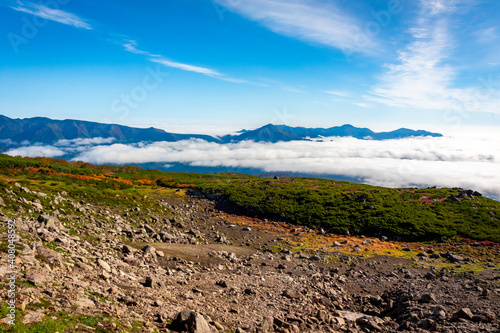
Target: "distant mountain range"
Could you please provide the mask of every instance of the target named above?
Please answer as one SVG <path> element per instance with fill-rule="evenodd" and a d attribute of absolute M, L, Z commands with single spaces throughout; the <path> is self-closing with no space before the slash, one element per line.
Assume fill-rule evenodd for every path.
<path fill-rule="evenodd" d="M 313 139 L 324 137 L 351 137 L 362 139 L 382 140 L 421 136 L 441 137 L 441 134 L 421 130 L 417 131 L 403 128 L 389 132 L 374 132 L 367 128 L 358 128 L 351 125 L 345 125 L 327 128 L 315 128 L 293 127 L 269 124 L 254 130 L 242 130 L 236 135 L 229 135 L 218 137 L 196 134 L 181 134 L 171 133 L 155 128 L 137 128 L 113 124 L 108 124 L 77 120 L 58 120 L 42 117 L 15 119 L 0 115 L 0 149 L 3 150 L 28 143 L 52 144 L 60 140 L 71 140 L 85 138 L 115 138 L 115 143 L 131 143 L 145 141 L 167 141 L 171 142 L 196 138 L 212 142 L 223 143 L 238 142 L 248 140 L 259 142 L 272 142 Z"/>

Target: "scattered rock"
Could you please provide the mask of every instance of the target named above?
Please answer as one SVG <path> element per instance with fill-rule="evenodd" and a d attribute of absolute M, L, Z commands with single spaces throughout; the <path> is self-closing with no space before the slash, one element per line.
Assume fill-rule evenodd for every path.
<path fill-rule="evenodd" d="M 285 289 L 282 294 L 286 297 L 292 299 L 297 299 L 302 297 L 302 294 L 297 291 L 289 289 Z"/>
<path fill-rule="evenodd" d="M 473 319 L 473 315 L 472 311 L 468 308 L 462 308 L 453 314 L 451 318 L 452 321 L 456 321 L 460 319 L 472 320 Z"/>

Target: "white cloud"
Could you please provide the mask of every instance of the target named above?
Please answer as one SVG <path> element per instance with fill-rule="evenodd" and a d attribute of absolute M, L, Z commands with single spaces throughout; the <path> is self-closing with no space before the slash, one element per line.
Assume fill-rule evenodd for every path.
<path fill-rule="evenodd" d="M 471 188 L 500 199 L 500 136 L 496 133 L 473 138 L 461 136 L 436 138 L 422 137 L 380 141 L 349 138 L 327 138 L 322 140 L 269 143 L 246 141 L 237 143 L 223 144 L 213 143 L 198 139 L 173 142 L 140 143 L 127 145 L 123 144 L 112 144 L 104 139 L 91 142 L 75 141 L 75 145 L 69 145 L 53 146 L 30 146 L 8 150 L 8 155 L 59 157 L 68 154 L 78 154 L 74 159 L 97 164 L 134 164 L 156 162 L 168 166 L 179 163 L 195 166 L 249 168 L 261 169 L 265 172 L 293 172 L 310 174 L 341 175 L 362 179 L 368 184 L 393 187 L 427 186 Z M 91 145 L 102 143 L 105 145 Z"/>
<path fill-rule="evenodd" d="M 195 166 L 256 168 L 268 172 L 292 172 L 341 175 L 364 179 L 367 183 L 384 186 L 435 186 L 451 187 L 458 186 L 478 190 L 500 198 L 500 141 L 497 135 L 495 140 L 445 137 L 439 138 L 411 138 L 399 140 L 370 141 L 351 138 L 335 138 L 321 142 L 317 141 L 300 141 L 269 143 L 257 143 L 248 141 L 230 144 L 211 143 L 201 140 L 194 140 L 174 142 L 157 142 L 149 144 L 133 145 L 114 144 L 107 146 L 90 147 L 74 159 L 100 164 L 111 163 L 121 164 L 154 162 L 163 163 L 183 163 Z"/>
<path fill-rule="evenodd" d="M 325 91 L 325 93 L 341 97 L 349 97 L 350 95 L 349 93 L 342 91 Z"/>
<path fill-rule="evenodd" d="M 192 72 L 204 75 L 224 81 L 233 83 L 244 84 L 248 84 L 260 86 L 264 86 L 260 83 L 257 83 L 242 79 L 234 78 L 221 73 L 215 70 L 205 67 L 192 65 L 175 61 L 170 60 L 165 58 L 161 55 L 155 54 L 145 51 L 141 50 L 137 48 L 137 41 L 129 39 L 124 39 L 120 41 L 125 50 L 131 53 L 142 55 L 149 57 L 149 61 L 160 64 L 164 66 L 179 69 L 185 71 Z"/>
<path fill-rule="evenodd" d="M 380 77 L 379 83 L 372 87 L 369 95 L 364 96 L 365 99 L 391 106 L 398 107 L 447 111 L 452 110 L 456 111 L 500 113 L 500 95 L 498 87 L 484 86 L 483 81 L 479 79 L 474 86 L 456 87 L 456 81 L 460 73 L 459 69 L 449 64 L 449 59 L 455 47 L 455 39 L 450 32 L 447 15 L 455 12 L 463 5 L 471 3 L 459 0 L 421 0 L 421 12 L 417 19 L 417 24 L 409 30 L 414 40 L 403 49 L 398 52 L 398 62 L 385 65 L 386 70 Z M 488 90 L 487 94 L 483 93 Z"/>
<path fill-rule="evenodd" d="M 453 14 L 459 9 L 474 5 L 475 0 L 420 0 L 423 11 L 425 15 Z"/>
<path fill-rule="evenodd" d="M 75 27 L 89 30 L 93 28 L 89 24 L 82 19 L 76 15 L 56 8 L 50 8 L 46 6 L 41 4 L 37 4 L 30 2 L 25 2 L 17 0 L 18 6 L 11 6 L 11 8 L 17 11 L 23 12 L 40 17 L 46 19 Z"/>
<path fill-rule="evenodd" d="M 476 37 L 479 43 L 486 44 L 490 44 L 494 42 L 498 39 L 499 35 L 496 27 L 488 27 L 490 28 L 485 28 L 477 30 L 474 34 Z"/>
<path fill-rule="evenodd" d="M 211 76 L 219 76 L 222 74 L 214 70 L 208 68 L 190 65 L 169 60 L 162 58 L 157 59 L 155 58 L 150 61 L 155 62 L 163 65 L 169 67 L 180 69 L 186 71 L 188 71 L 206 75 Z"/>
<path fill-rule="evenodd" d="M 372 106 L 368 105 L 370 104 L 357 102 L 355 103 L 354 104 L 360 107 L 366 108 L 370 108 Z"/>
<path fill-rule="evenodd" d="M 67 152 L 57 147 L 49 146 L 27 146 L 9 150 L 5 154 L 12 156 L 16 156 L 39 157 L 57 157 L 64 156 Z"/>
<path fill-rule="evenodd" d="M 127 51 L 131 53 L 143 55 L 150 57 L 150 61 L 169 67 L 197 73 L 210 76 L 221 76 L 222 74 L 214 70 L 208 68 L 197 66 L 187 64 L 169 60 L 164 58 L 160 55 L 153 54 L 146 51 L 141 50 L 137 48 L 137 42 L 134 40 L 126 39 L 122 41 L 122 45 L 125 49 Z"/>
<path fill-rule="evenodd" d="M 57 146 L 79 146 L 94 145 L 109 144 L 117 140 L 113 137 L 104 138 L 100 137 L 95 137 L 93 138 L 78 138 L 69 140 L 67 139 L 58 140 L 54 145 Z"/>
<path fill-rule="evenodd" d="M 444 64 L 447 52 L 450 48 L 450 38 L 443 21 L 433 27 L 421 27 L 412 31 L 415 41 L 404 50 L 400 51 L 398 57 L 399 63 L 386 65 L 387 71 L 382 75 L 380 83 L 372 89 L 372 95 L 365 98 L 392 106 L 432 109 L 444 109 L 453 107 L 454 99 L 459 98 L 461 90 L 449 88 L 456 76 L 456 70 Z"/>
<path fill-rule="evenodd" d="M 2 139 L 0 140 L 0 144 L 3 144 L 7 146 L 13 145 L 17 144 L 17 143 L 9 138 L 7 139 Z"/>
<path fill-rule="evenodd" d="M 127 51 L 131 53 L 145 55 L 152 57 L 161 57 L 158 55 L 154 55 L 148 52 L 140 50 L 137 47 L 137 41 L 128 39 L 124 40 L 123 39 L 122 45 L 125 49 Z"/>
<path fill-rule="evenodd" d="M 350 52 L 372 53 L 376 46 L 376 42 L 363 32 L 360 21 L 331 2 L 323 2 L 315 0 L 256 0 L 248 1 L 214 0 L 220 5 L 261 24 L 274 32 L 308 42 L 320 44 Z"/>

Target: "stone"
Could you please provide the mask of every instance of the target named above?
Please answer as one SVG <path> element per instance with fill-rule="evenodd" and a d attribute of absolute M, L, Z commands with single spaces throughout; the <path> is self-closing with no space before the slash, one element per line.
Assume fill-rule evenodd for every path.
<path fill-rule="evenodd" d="M 214 321 L 212 323 L 214 327 L 220 331 L 224 331 L 224 326 L 219 323 L 220 322 Z"/>
<path fill-rule="evenodd" d="M 91 300 L 87 298 L 79 298 L 78 300 L 74 302 L 74 305 L 78 306 L 80 308 L 90 308 L 95 306 L 95 303 Z"/>
<path fill-rule="evenodd" d="M 45 274 L 44 274 L 40 272 L 35 272 L 37 271 L 29 270 L 25 275 L 25 277 L 27 281 L 33 283 L 36 287 L 40 286 L 49 279 L 48 278 Z"/>
<path fill-rule="evenodd" d="M 365 316 L 364 314 L 360 313 L 353 312 L 349 311 L 337 311 L 336 313 L 337 317 L 340 317 L 348 321 L 354 322 L 359 319 Z"/>
<path fill-rule="evenodd" d="M 23 317 L 22 316 L 21 322 L 26 325 L 32 324 L 36 323 L 40 321 L 45 317 L 43 308 L 36 311 L 27 311 Z"/>
<path fill-rule="evenodd" d="M 172 324 L 178 329 L 187 331 L 189 333 L 218 333 L 217 328 L 209 324 L 202 315 L 196 312 L 189 310 L 186 310 L 179 312 L 176 318 Z"/>
<path fill-rule="evenodd" d="M 145 254 L 146 253 L 152 254 L 156 252 L 156 250 L 153 246 L 147 245 L 142 248 L 142 250 Z"/>
<path fill-rule="evenodd" d="M 496 320 L 496 316 L 495 313 L 489 310 L 485 311 L 484 311 L 477 314 L 472 317 L 472 321 L 477 322 L 485 322 L 483 323 L 493 322 Z"/>
<path fill-rule="evenodd" d="M 282 295 L 288 298 L 293 299 L 297 299 L 302 297 L 302 294 L 300 292 L 290 289 L 284 290 Z"/>
<path fill-rule="evenodd" d="M 452 321 L 457 321 L 460 319 L 472 320 L 473 319 L 473 315 L 472 311 L 468 308 L 462 308 L 453 314 L 451 318 Z"/>
<path fill-rule="evenodd" d="M 103 260 L 102 259 L 98 259 L 97 262 L 98 265 L 107 272 L 111 272 L 111 268 L 109 264 Z"/>
<path fill-rule="evenodd" d="M 328 318 L 328 313 L 327 315 L 326 311 L 322 310 L 318 310 L 318 312 L 316 316 L 317 319 L 323 322 L 327 322 Z"/>
<path fill-rule="evenodd" d="M 144 225 L 144 228 L 148 234 L 154 234 L 156 233 L 154 229 L 151 227 L 147 225 Z"/>
<path fill-rule="evenodd" d="M 126 254 L 132 253 L 136 250 L 132 247 L 127 245 L 124 245 L 122 248 L 122 252 Z"/>
<path fill-rule="evenodd" d="M 446 256 L 449 261 L 453 263 L 457 263 L 462 261 L 463 259 L 462 257 L 451 253 L 447 253 Z"/>
<path fill-rule="evenodd" d="M 274 332 L 273 325 L 274 321 L 273 317 L 267 317 L 263 319 L 258 328 L 258 332 L 261 333 L 269 333 Z"/>
<path fill-rule="evenodd" d="M 220 280 L 216 282 L 216 285 L 222 287 L 222 288 L 226 288 L 227 286 L 227 285 L 226 281 L 222 280 Z"/>
<path fill-rule="evenodd" d="M 382 327 L 379 326 L 376 321 L 371 318 L 373 317 L 364 316 L 360 318 L 359 317 L 356 321 L 356 324 L 369 330 L 369 332 L 381 332 L 383 331 Z"/>
<path fill-rule="evenodd" d="M 35 253 L 36 252 L 35 258 L 36 258 L 49 264 L 62 266 L 62 258 L 60 254 L 55 251 L 52 250 L 43 246 L 38 246 L 37 245 Z"/>
<path fill-rule="evenodd" d="M 177 237 L 173 235 L 168 233 L 163 233 L 163 232 L 159 234 L 163 242 L 167 243 L 168 242 L 172 242 L 176 240 L 177 238 Z"/>
<path fill-rule="evenodd" d="M 436 303 L 436 299 L 434 295 L 429 293 L 421 296 L 419 302 L 422 303 Z"/>
<path fill-rule="evenodd" d="M 159 288 L 164 287 L 163 283 L 158 279 L 152 276 L 147 276 L 144 285 L 144 287 L 155 288 Z"/>
<path fill-rule="evenodd" d="M 55 217 L 44 214 L 40 214 L 37 219 L 41 224 L 42 228 L 44 228 L 50 231 L 50 232 L 54 232 L 67 231 L 67 230 L 61 222 Z"/>

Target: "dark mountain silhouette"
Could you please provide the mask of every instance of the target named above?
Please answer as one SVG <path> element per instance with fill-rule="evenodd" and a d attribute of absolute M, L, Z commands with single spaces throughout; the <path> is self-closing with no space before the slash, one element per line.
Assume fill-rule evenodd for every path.
<path fill-rule="evenodd" d="M 40 117 L 21 119 L 13 119 L 0 115 L 0 140 L 4 140 L 9 139 L 16 142 L 28 141 L 32 143 L 37 143 L 50 144 L 62 139 L 70 140 L 79 138 L 112 137 L 117 140 L 114 142 L 129 143 L 144 141 L 177 141 L 192 138 L 198 138 L 210 141 L 220 141 L 217 139 L 208 135 L 184 134 L 180 134 L 170 133 L 160 129 L 152 128 L 136 128 L 113 124 L 108 124 L 77 120 L 55 120 L 48 118 Z"/>
<path fill-rule="evenodd" d="M 230 135 L 222 137 L 223 142 L 236 142 L 248 140 L 258 142 L 273 142 L 299 140 L 304 138 L 296 134 L 285 129 L 279 128 L 281 127 L 276 125 L 268 124 L 258 129 L 247 131 L 240 134 L 232 136 Z"/>
<path fill-rule="evenodd" d="M 360 139 L 368 139 L 381 140 L 402 138 L 416 136 L 431 136 L 438 137 L 443 135 L 420 130 L 416 131 L 402 128 L 391 132 L 384 132 L 376 133 L 367 128 L 359 128 L 349 125 L 327 128 L 310 128 L 268 124 L 258 129 L 241 131 L 236 135 L 228 135 L 221 137 L 213 137 L 208 135 L 192 134 L 181 134 L 171 133 L 155 128 L 137 128 L 114 124 L 109 124 L 69 119 L 65 120 L 58 120 L 42 117 L 15 119 L 0 115 L 0 147 L 3 151 L 8 147 L 19 145 L 24 142 L 46 144 L 52 144 L 62 139 L 71 140 L 81 138 L 95 138 L 99 137 L 106 138 L 113 137 L 117 143 L 134 143 L 144 141 L 176 141 L 194 138 L 202 139 L 211 142 L 228 143 L 248 140 L 258 142 L 273 142 L 299 140 L 306 140 L 310 138 L 332 137 L 333 136 L 344 137 L 348 136 Z"/>

